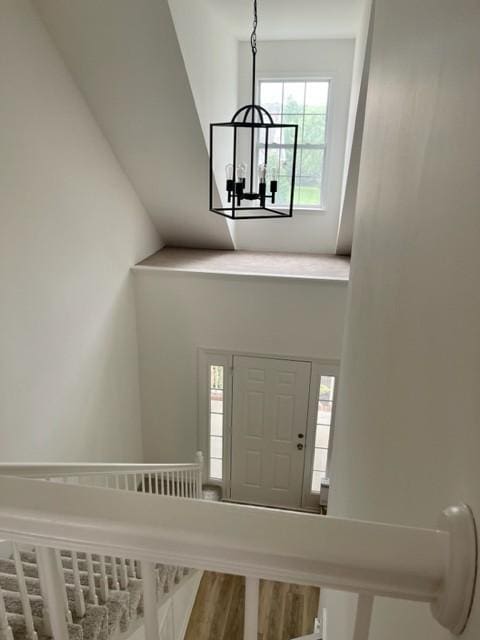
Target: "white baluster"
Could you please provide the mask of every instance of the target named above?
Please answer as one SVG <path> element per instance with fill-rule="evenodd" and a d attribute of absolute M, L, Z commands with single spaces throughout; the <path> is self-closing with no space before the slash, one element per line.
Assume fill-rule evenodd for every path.
<path fill-rule="evenodd" d="M 156 578 L 155 567 L 154 563 L 141 561 L 141 571 L 143 578 L 143 591 L 145 640 L 159 640 L 159 626 L 157 609 Z"/>
<path fill-rule="evenodd" d="M 258 634 L 258 621 L 259 599 L 259 578 L 246 577 L 245 582 L 245 602 L 244 625 L 244 640 L 257 640 Z"/>
<path fill-rule="evenodd" d="M 113 589 L 119 591 L 120 587 L 118 579 L 118 573 L 117 568 L 116 557 L 112 556 L 110 556 L 112 565 L 112 581 Z"/>
<path fill-rule="evenodd" d="M 47 611 L 46 626 L 45 633 L 49 635 L 53 636 L 54 640 L 65 640 L 68 636 L 68 630 L 63 601 L 63 593 L 64 588 L 63 573 L 59 574 L 55 551 L 53 549 L 44 547 L 37 547 L 37 561 L 39 570 L 42 594 L 44 601 L 44 612 Z"/>
<path fill-rule="evenodd" d="M 118 490 L 120 485 L 119 482 L 119 474 L 115 474 L 114 477 L 114 488 Z"/>
<path fill-rule="evenodd" d="M 95 580 L 93 564 L 91 553 L 87 553 L 86 556 L 88 577 L 89 597 L 89 601 L 91 604 L 98 605 L 98 598 L 96 592 Z"/>
<path fill-rule="evenodd" d="M 27 590 L 23 568 L 23 566 L 16 543 L 12 543 L 13 554 L 17 578 L 19 592 L 21 598 L 23 614 L 24 614 L 27 637 L 33 640 L 37 640 L 37 634 L 34 627 L 33 619 L 30 602 Z"/>
<path fill-rule="evenodd" d="M 129 559 L 128 561 L 129 575 L 130 577 L 135 578 L 136 578 L 135 562 L 133 559 Z"/>
<path fill-rule="evenodd" d="M 124 490 L 129 490 L 129 478 L 128 474 L 124 474 Z"/>
<path fill-rule="evenodd" d="M 353 640 L 368 640 L 370 628 L 374 596 L 359 594 L 357 603 L 357 607 L 354 630 L 353 636 Z"/>
<path fill-rule="evenodd" d="M 120 585 L 123 590 L 127 589 L 128 583 L 128 571 L 125 560 L 124 558 L 120 558 Z"/>
<path fill-rule="evenodd" d="M 83 591 L 81 584 L 80 575 L 78 567 L 78 559 L 77 552 L 72 551 L 72 564 L 74 587 L 75 610 L 77 617 L 81 618 L 85 615 L 86 609 L 84 596 Z"/>
<path fill-rule="evenodd" d="M 64 573 L 60 550 L 55 550 L 55 555 L 57 563 L 58 572 L 61 577 L 62 587 L 62 597 L 66 619 L 68 623 L 72 623 L 72 615 L 69 606 L 68 600 L 65 583 Z"/>
<path fill-rule="evenodd" d="M 0 635 L 7 640 L 14 640 L 13 633 L 11 628 L 8 622 L 7 612 L 6 611 L 3 593 L 1 586 L 0 587 Z"/>
<path fill-rule="evenodd" d="M 108 579 L 106 571 L 105 562 L 105 556 L 100 554 L 100 595 L 103 602 L 105 602 L 108 600 L 109 592 Z"/>
<path fill-rule="evenodd" d="M 158 472 L 155 472 L 155 478 L 156 494 L 158 495 L 160 494 L 159 485 L 159 476 Z"/>
<path fill-rule="evenodd" d="M 144 494 L 146 492 L 145 479 L 145 474 L 143 473 L 141 473 L 141 490 Z"/>
<path fill-rule="evenodd" d="M 187 497 L 190 498 L 191 498 L 191 471 L 188 471 L 186 472 L 187 476 Z"/>

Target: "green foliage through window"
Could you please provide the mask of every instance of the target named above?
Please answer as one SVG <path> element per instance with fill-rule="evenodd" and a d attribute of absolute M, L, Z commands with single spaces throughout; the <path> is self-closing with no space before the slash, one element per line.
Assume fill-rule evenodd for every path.
<path fill-rule="evenodd" d="M 298 124 L 298 145 L 295 181 L 295 207 L 320 208 L 324 206 L 324 175 L 329 84 L 329 80 L 276 81 L 260 81 L 260 104 L 270 112 L 276 122 L 284 124 Z M 279 173 L 279 186 L 276 204 L 287 205 L 290 193 L 290 183 L 293 170 L 293 148 L 294 136 L 292 130 L 285 132 L 282 140 L 275 141 L 269 150 L 269 165 L 276 166 Z"/>

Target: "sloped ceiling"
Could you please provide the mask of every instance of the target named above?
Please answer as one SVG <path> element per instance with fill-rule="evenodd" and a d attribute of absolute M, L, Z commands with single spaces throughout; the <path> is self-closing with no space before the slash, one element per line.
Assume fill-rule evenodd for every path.
<path fill-rule="evenodd" d="M 226 221 L 208 211 L 208 155 L 168 5 L 166 0 L 32 0 L 117 157 L 158 229 L 165 244 L 173 246 L 188 246 L 231 249 L 233 245 Z"/>
<path fill-rule="evenodd" d="M 259 40 L 303 40 L 327 38 L 350 38 L 355 37 L 358 31 L 362 16 L 364 0 L 294 0 L 258 0 L 259 26 Z M 248 40 L 250 36 L 252 17 L 253 0 L 203 0 L 213 8 L 217 15 L 222 17 L 237 39 L 242 40 Z"/>

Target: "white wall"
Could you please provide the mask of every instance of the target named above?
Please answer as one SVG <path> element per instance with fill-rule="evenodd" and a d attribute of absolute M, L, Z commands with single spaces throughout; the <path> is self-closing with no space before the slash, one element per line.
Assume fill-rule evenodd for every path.
<path fill-rule="evenodd" d="M 374 0 L 366 0 L 362 25 L 356 40 L 348 127 L 342 193 L 341 210 L 338 231 L 336 253 L 342 255 L 351 255 L 358 183 L 363 134 L 370 62 L 371 46 L 373 31 Z"/>
<path fill-rule="evenodd" d="M 238 42 L 233 33 L 231 23 L 218 15 L 219 12 L 212 8 L 210 0 L 197 0 L 193 3 L 189 0 L 168 0 L 176 31 L 207 149 L 209 149 L 210 123 L 229 121 L 237 109 L 238 73 Z M 229 146 L 223 147 L 217 144 L 215 150 L 215 163 L 214 167 L 216 182 L 220 187 L 220 194 L 216 191 L 215 202 L 224 197 L 225 175 L 225 165 L 231 162 Z M 230 231 L 232 225 L 227 221 Z M 215 167 L 222 167 L 219 172 Z"/>
<path fill-rule="evenodd" d="M 305 75 L 332 78 L 327 137 L 326 210 L 313 212 L 296 210 L 293 219 L 258 221 L 254 224 L 241 221 L 234 222 L 233 235 L 236 249 L 322 253 L 335 253 L 338 221 L 340 210 L 350 92 L 355 41 L 351 39 L 327 40 L 281 41 L 259 41 L 257 61 L 257 77 L 301 77 Z M 239 51 L 239 104 L 251 103 L 251 44 L 242 42 Z"/>
<path fill-rule="evenodd" d="M 460 500 L 469 503 L 480 522 L 480 411 L 479 406 L 480 354 L 480 241 L 480 145 L 479 108 L 480 14 L 478 0 L 377 1 L 354 243 L 350 298 L 342 360 L 342 383 L 337 410 L 330 514 L 432 527 L 441 509 Z M 426 606 L 379 601 L 375 607 L 371 640 L 439 640 L 451 636 L 433 621 Z M 463 638 L 470 640 L 480 636 L 480 592 L 478 588 L 471 621 Z M 338 630 L 346 614 L 329 612 L 330 635 L 337 640 L 351 640 Z"/>
<path fill-rule="evenodd" d="M 158 235 L 92 117 L 38 17 L 26 0 L 0 0 L 0 301 L 0 456 L 2 461 L 73 460 L 141 460 L 142 454 L 135 312 L 130 266 L 160 247 Z"/>
<path fill-rule="evenodd" d="M 232 32 L 230 22 L 218 16 L 218 12 L 213 9 L 210 0 L 197 0 L 193 3 L 189 0 L 168 0 L 176 31 L 205 140 L 207 146 L 209 141 L 209 126 L 211 122 L 221 122 L 230 120 L 237 108 L 238 74 L 238 43 Z"/>
<path fill-rule="evenodd" d="M 233 247 L 228 227 L 224 219 L 208 212 L 208 156 L 167 0 L 33 0 L 91 109 L 166 244 L 174 246 L 192 246 L 228 249 Z"/>
<path fill-rule="evenodd" d="M 209 275 L 135 270 L 138 322 L 145 457 L 147 461 L 192 461 L 197 442 L 197 352 L 199 347 L 265 354 L 284 355 L 338 359 L 340 354 L 347 286 L 343 283 L 323 283 L 275 278 Z"/>

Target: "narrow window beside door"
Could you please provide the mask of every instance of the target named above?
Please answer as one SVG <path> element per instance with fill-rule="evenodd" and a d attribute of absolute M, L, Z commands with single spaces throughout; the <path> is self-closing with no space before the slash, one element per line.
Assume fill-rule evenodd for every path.
<path fill-rule="evenodd" d="M 320 388 L 319 391 L 315 441 L 315 446 L 312 477 L 311 490 L 314 493 L 320 493 L 321 481 L 326 475 L 329 446 L 330 433 L 334 406 L 335 380 L 335 376 L 321 376 Z"/>
<path fill-rule="evenodd" d="M 210 479 L 219 480 L 223 480 L 223 437 L 224 415 L 224 367 L 219 365 L 210 365 L 209 411 L 209 473 Z"/>

